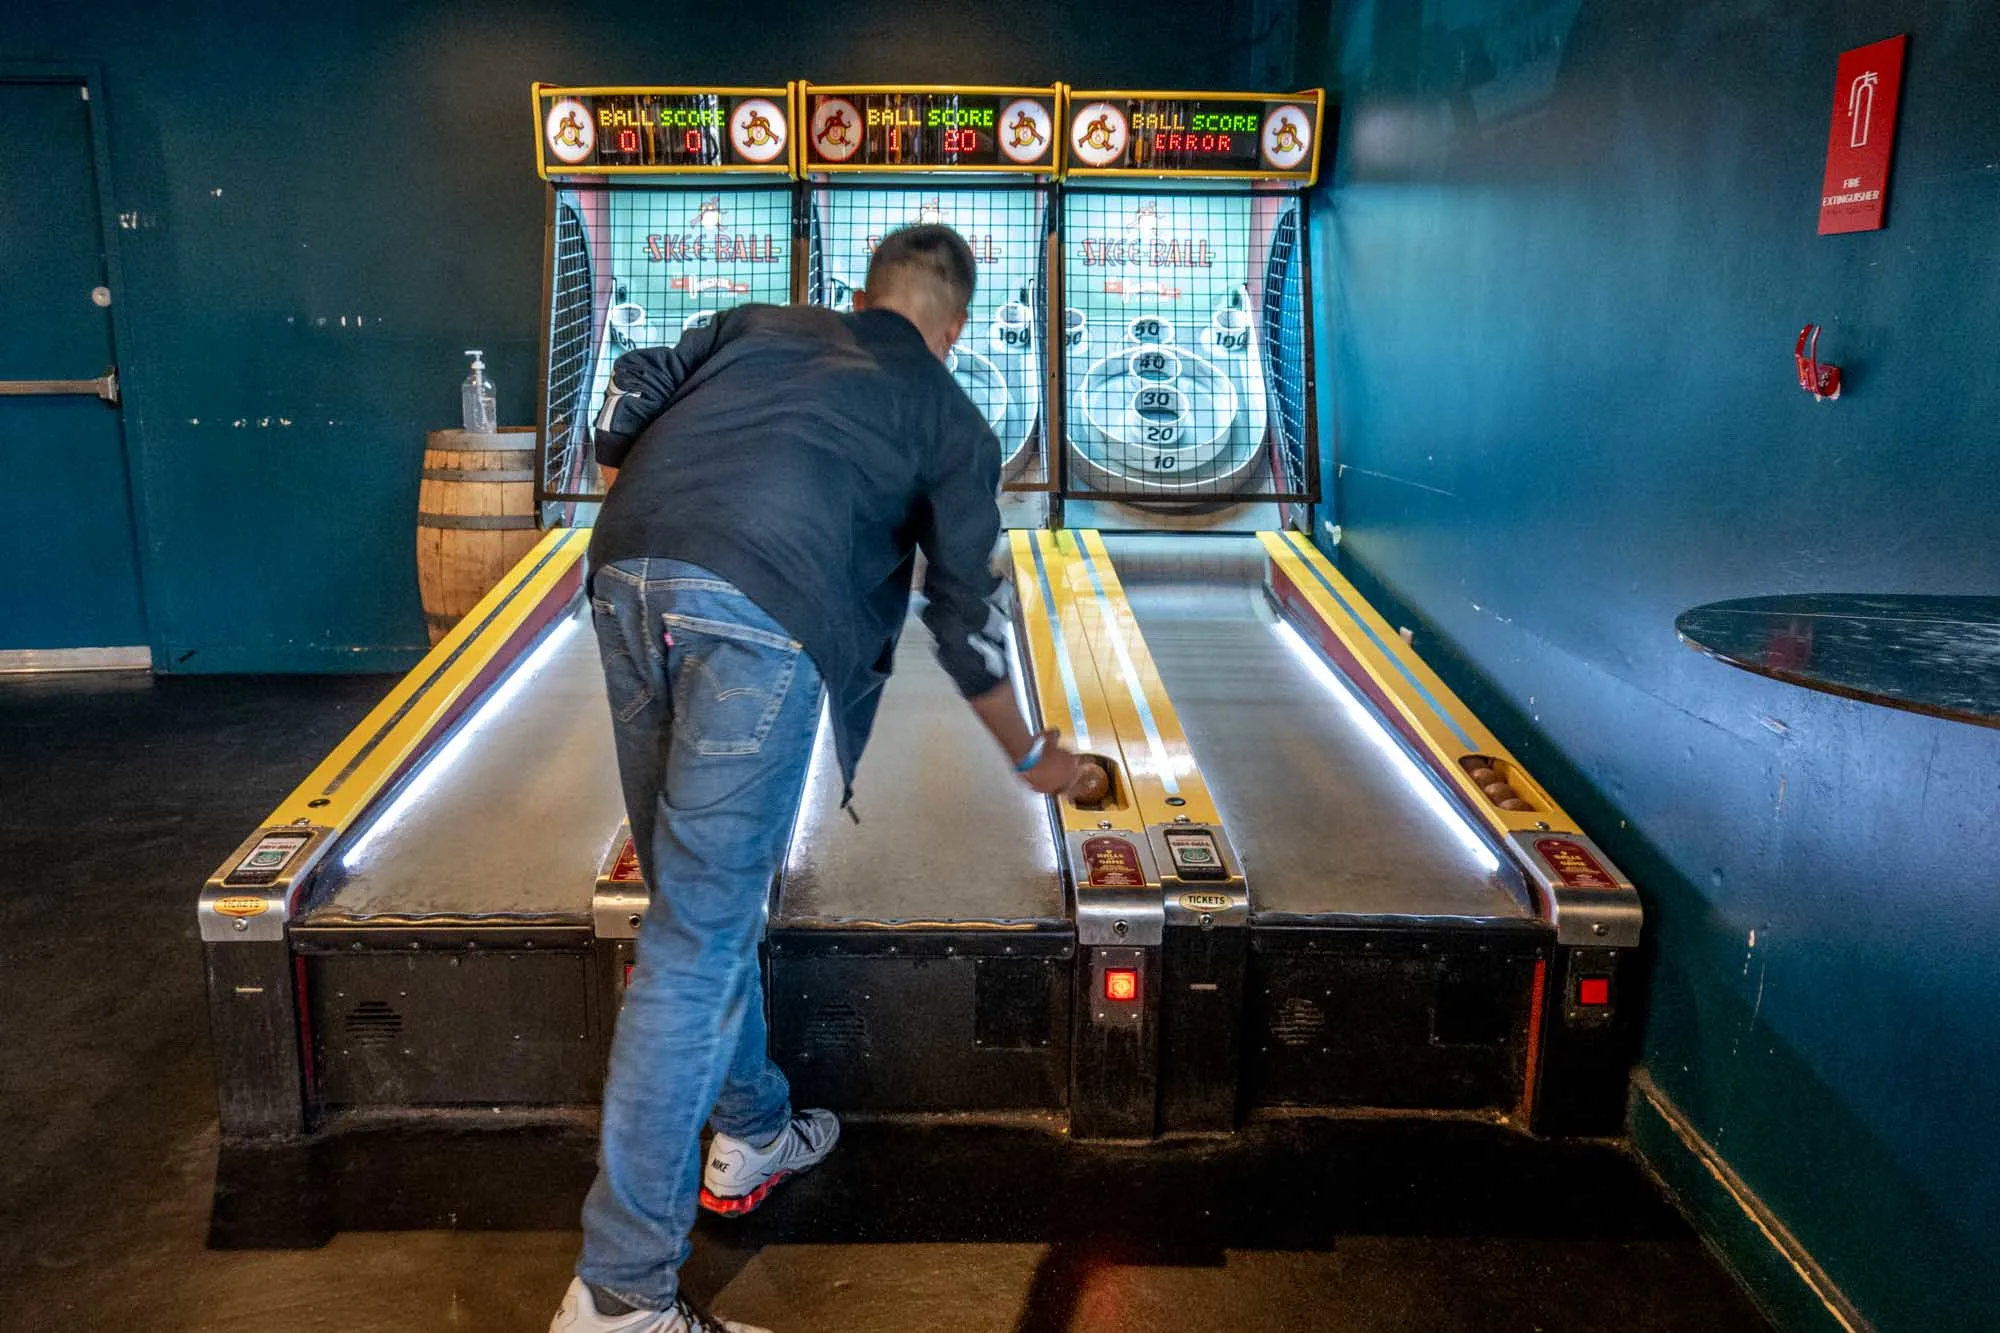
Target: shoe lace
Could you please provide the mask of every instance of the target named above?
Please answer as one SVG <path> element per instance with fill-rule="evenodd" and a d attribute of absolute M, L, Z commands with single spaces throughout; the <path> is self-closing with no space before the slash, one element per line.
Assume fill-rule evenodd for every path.
<path fill-rule="evenodd" d="M 697 1301 L 685 1295 L 678 1295 L 677 1308 L 684 1322 L 684 1333 L 727 1333 L 726 1324 Z"/>

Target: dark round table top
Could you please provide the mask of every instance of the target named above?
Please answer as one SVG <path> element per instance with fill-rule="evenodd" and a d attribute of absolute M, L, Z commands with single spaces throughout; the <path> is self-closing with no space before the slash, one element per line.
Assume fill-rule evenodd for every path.
<path fill-rule="evenodd" d="M 1736 666 L 1811 689 L 1989 727 L 2000 727 L 2000 597 L 1956 597 L 1889 594 L 1816 594 L 1747 598 L 1697 606 L 1675 618 L 1678 636 L 1694 648 Z"/>

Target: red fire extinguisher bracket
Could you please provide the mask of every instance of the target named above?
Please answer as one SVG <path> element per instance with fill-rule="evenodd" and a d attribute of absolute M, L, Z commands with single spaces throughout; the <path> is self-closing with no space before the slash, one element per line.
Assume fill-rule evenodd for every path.
<path fill-rule="evenodd" d="M 1795 347 L 1795 362 L 1799 386 L 1819 401 L 1830 401 L 1840 398 L 1842 372 L 1838 366 L 1822 363 L 1817 356 L 1817 347 L 1822 331 L 1820 324 L 1808 323 L 1801 331 Z"/>

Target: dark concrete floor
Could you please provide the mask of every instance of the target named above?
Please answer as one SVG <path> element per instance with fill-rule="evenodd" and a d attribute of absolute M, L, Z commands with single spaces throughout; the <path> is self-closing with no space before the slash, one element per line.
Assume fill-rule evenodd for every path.
<path fill-rule="evenodd" d="M 290 1229 L 324 1245 L 287 1251 L 208 1248 L 218 1154 L 192 903 L 200 881 L 388 686 L 384 678 L 160 680 L 67 677 L 0 685 L 0 1330 L 535 1330 L 545 1327 L 578 1243 L 570 1222 L 589 1168 L 589 1131 L 414 1132 L 341 1141 L 304 1154 L 230 1156 L 217 1223 L 225 1241 Z M 1541 1144 L 1488 1124 L 1349 1120 L 1262 1122 L 1232 1140 L 1134 1149 L 1087 1148 L 1038 1130 L 855 1124 L 837 1155 L 744 1223 L 703 1225 L 687 1282 L 727 1312 L 793 1333 L 951 1329 L 955 1333 L 1055 1333 L 1059 1330 L 1754 1330 L 1766 1324 L 1630 1160 L 1608 1146 Z"/>

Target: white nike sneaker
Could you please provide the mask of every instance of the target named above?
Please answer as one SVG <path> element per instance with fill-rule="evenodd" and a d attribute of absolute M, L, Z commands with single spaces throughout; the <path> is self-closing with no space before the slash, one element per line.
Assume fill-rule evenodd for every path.
<path fill-rule="evenodd" d="M 714 1135 L 706 1161 L 699 1203 L 709 1211 L 738 1217 L 757 1208 L 778 1183 L 815 1165 L 833 1150 L 841 1130 L 836 1114 L 823 1109 L 799 1112 L 771 1143 L 761 1148 L 719 1132 Z"/>
<path fill-rule="evenodd" d="M 674 1308 L 667 1310 L 637 1310 L 619 1315 L 600 1315 L 590 1290 L 580 1278 L 573 1278 L 560 1309 L 551 1323 L 549 1333 L 771 1333 L 765 1329 L 711 1316 L 684 1297 L 677 1299 Z"/>

